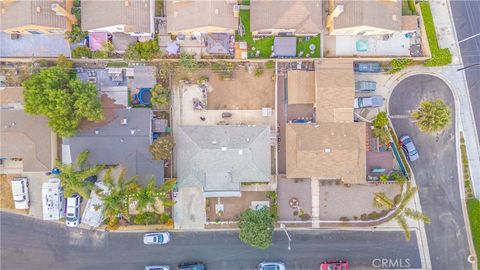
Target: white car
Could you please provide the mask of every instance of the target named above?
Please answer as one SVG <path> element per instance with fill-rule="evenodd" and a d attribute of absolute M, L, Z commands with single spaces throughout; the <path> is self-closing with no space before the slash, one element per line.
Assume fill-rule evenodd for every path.
<path fill-rule="evenodd" d="M 79 209 L 80 207 L 80 195 L 76 194 L 75 194 L 71 197 L 69 197 L 65 200 L 67 201 L 66 206 L 66 225 L 69 227 L 76 227 L 79 225 L 80 221 Z"/>
<path fill-rule="evenodd" d="M 149 265 L 151 266 L 147 266 L 146 265 L 145 270 L 170 270 L 170 267 L 167 265 Z"/>
<path fill-rule="evenodd" d="M 156 232 L 152 233 L 148 233 L 144 235 L 144 244 L 149 245 L 161 245 L 166 244 L 170 242 L 170 236 L 169 232 Z"/>
<path fill-rule="evenodd" d="M 284 263 L 280 262 L 263 262 L 259 264 L 258 269 L 259 270 L 285 270 L 286 268 Z"/>
<path fill-rule="evenodd" d="M 28 179 L 25 177 L 16 177 L 11 181 L 11 185 L 14 203 L 16 209 L 28 209 L 29 207 L 29 200 L 28 183 Z"/>

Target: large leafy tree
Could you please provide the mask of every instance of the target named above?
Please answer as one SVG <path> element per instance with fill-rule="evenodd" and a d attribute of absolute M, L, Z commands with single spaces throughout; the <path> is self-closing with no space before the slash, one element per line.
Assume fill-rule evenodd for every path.
<path fill-rule="evenodd" d="M 401 198 L 395 211 L 395 219 L 400 226 L 403 230 L 405 235 L 405 239 L 409 242 L 411 235 L 408 224 L 407 219 L 408 218 L 430 224 L 431 220 L 427 215 L 421 212 L 407 207 L 408 203 L 413 199 L 416 192 L 418 192 L 418 187 L 407 187 L 406 191 L 401 195 Z M 373 203 L 375 207 L 384 208 L 389 210 L 395 208 L 395 202 L 386 196 L 384 192 L 374 193 Z"/>
<path fill-rule="evenodd" d="M 95 85 L 91 84 L 86 84 L 75 78 L 72 78 L 70 72 L 62 67 L 57 66 L 42 70 L 28 79 L 23 83 L 25 104 L 25 111 L 31 114 L 39 115 L 43 115 L 49 118 L 49 127 L 60 136 L 68 137 L 75 134 L 82 119 L 86 119 L 90 121 L 98 121 L 103 119 L 103 112 L 100 101 L 97 96 L 97 91 Z"/>
<path fill-rule="evenodd" d="M 449 126 L 451 119 L 451 112 L 449 107 L 445 104 L 443 100 L 439 99 L 433 101 L 426 100 L 421 102 L 419 108 L 411 113 L 411 116 L 421 131 L 429 133 L 434 133 L 442 130 Z"/>
<path fill-rule="evenodd" d="M 59 176 L 60 181 L 61 179 L 61 185 L 64 189 L 64 193 L 66 197 L 69 197 L 76 193 L 85 198 L 90 198 L 90 192 L 93 188 L 93 184 L 85 179 L 89 177 L 96 175 L 103 169 L 103 165 L 97 165 L 89 168 L 86 164 L 89 156 L 89 151 L 84 151 L 78 155 L 76 160 L 71 164 L 64 164 L 57 160 L 57 167 L 60 171 Z"/>
<path fill-rule="evenodd" d="M 386 112 L 379 112 L 373 121 L 373 124 L 374 128 L 372 132 L 375 137 L 379 138 L 380 142 L 383 144 L 387 144 L 390 140 L 389 132 L 387 127 L 388 123 L 388 117 Z"/>
<path fill-rule="evenodd" d="M 268 208 L 263 208 L 259 210 L 255 210 L 249 209 L 242 213 L 241 212 L 239 223 L 238 225 L 240 229 L 239 237 L 241 241 L 255 248 L 262 249 L 266 249 L 271 245 L 272 241 L 272 237 L 274 230 L 274 221 L 270 212 Z"/>
<path fill-rule="evenodd" d="M 168 160 L 171 156 L 173 148 L 175 144 L 172 137 L 168 136 L 164 137 L 157 138 L 152 145 L 149 146 L 149 149 L 152 155 L 153 160 Z"/>
<path fill-rule="evenodd" d="M 108 192 L 98 193 L 99 197 L 103 202 L 103 212 L 107 224 L 110 229 L 114 229 L 118 224 L 120 214 L 125 220 L 129 220 L 128 203 L 129 196 L 135 194 L 139 189 L 139 185 L 137 181 L 138 177 L 133 177 L 125 181 L 125 171 L 123 168 L 116 180 L 112 175 L 112 170 L 108 169 L 102 179 L 103 182 L 107 187 Z"/>

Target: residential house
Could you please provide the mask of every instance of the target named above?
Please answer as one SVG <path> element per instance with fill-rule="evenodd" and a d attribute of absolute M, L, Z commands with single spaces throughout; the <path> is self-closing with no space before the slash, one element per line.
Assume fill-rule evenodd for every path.
<path fill-rule="evenodd" d="M 326 27 L 330 35 L 378 35 L 391 34 L 400 31 L 402 28 L 401 0 L 364 0 L 360 1 L 342 0 L 329 0 L 328 5 L 329 13 L 326 22 Z"/>
<path fill-rule="evenodd" d="M 113 1 L 82 0 L 81 11 L 82 20 L 81 25 L 83 31 L 107 33 L 122 33 L 138 37 L 152 37 L 154 30 L 155 0 L 135 0 Z"/>
<path fill-rule="evenodd" d="M 201 188 L 205 197 L 241 197 L 240 187 L 242 183 L 255 182 L 268 182 L 272 179 L 271 160 L 270 127 L 265 125 L 247 126 L 217 125 L 215 126 L 180 126 L 176 140 L 177 175 L 179 188 L 192 186 Z"/>
<path fill-rule="evenodd" d="M 322 0 L 292 0 L 284 1 L 262 0 L 252 0 L 250 6 L 250 29 L 253 36 L 276 35 L 317 35 L 323 30 L 322 7 Z"/>
<path fill-rule="evenodd" d="M 72 24 L 76 23 L 76 17 L 70 13 L 70 11 L 73 5 L 73 0 L 31 0 L 27 1 L 21 0 L 5 0 L 0 2 L 0 32 L 5 32 L 9 34 L 54 34 L 63 33 L 67 30 L 70 30 Z"/>
<path fill-rule="evenodd" d="M 89 162 L 92 164 L 102 164 L 114 166 L 119 165 L 127 169 L 126 176 L 129 177 L 139 175 L 139 183 L 146 184 L 149 177 L 156 176 L 157 186 L 163 182 L 164 170 L 164 162 L 153 160 L 148 146 L 152 143 L 152 113 L 151 109 L 141 108 L 130 109 L 116 108 L 112 109 L 115 116 L 106 122 L 94 125 L 89 128 L 82 128 L 75 136 L 68 138 L 64 138 L 62 148 L 62 158 L 64 163 L 71 163 L 82 152 L 86 150 L 90 152 Z"/>
<path fill-rule="evenodd" d="M 201 33 L 225 33 L 234 34 L 238 28 L 239 14 L 239 6 L 237 5 L 237 1 L 227 0 L 207 0 L 203 1 L 181 0 L 165 0 L 167 15 L 167 32 L 173 35 L 177 35 L 181 34 L 189 36 Z"/>
<path fill-rule="evenodd" d="M 26 172 L 45 172 L 49 171 L 53 168 L 57 154 L 56 149 L 57 138 L 48 126 L 48 119 L 42 116 L 35 116 L 27 114 L 23 109 L 22 88 L 7 88 L 4 90 L 0 90 L 0 104 L 1 102 L 0 116 L 1 133 L 0 140 L 0 174 L 14 174 Z"/>
<path fill-rule="evenodd" d="M 309 178 L 323 180 L 341 179 L 346 184 L 357 184 L 366 183 L 366 153 L 367 149 L 366 126 L 364 122 L 354 122 L 353 110 L 354 96 L 354 81 L 353 64 L 351 60 L 337 59 L 333 60 L 323 60 L 315 62 L 315 89 L 304 89 L 309 93 L 296 98 L 293 102 L 299 104 L 314 102 L 315 112 L 315 120 L 311 123 L 286 123 L 286 177 L 291 178 Z M 305 83 L 306 87 L 313 83 Z"/>

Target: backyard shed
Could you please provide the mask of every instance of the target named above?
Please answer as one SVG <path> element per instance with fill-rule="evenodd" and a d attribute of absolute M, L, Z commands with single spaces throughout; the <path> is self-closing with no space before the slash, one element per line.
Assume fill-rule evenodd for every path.
<path fill-rule="evenodd" d="M 296 55 L 296 37 L 275 37 L 274 42 L 274 55 L 278 57 L 295 57 Z"/>

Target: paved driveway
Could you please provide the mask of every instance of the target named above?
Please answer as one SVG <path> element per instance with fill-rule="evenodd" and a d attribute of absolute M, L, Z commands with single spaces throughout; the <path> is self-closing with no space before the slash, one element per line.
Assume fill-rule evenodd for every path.
<path fill-rule="evenodd" d="M 19 39 L 13 40 L 11 39 L 9 34 L 4 33 L 0 33 L 0 57 L 56 57 L 61 54 L 70 57 L 70 46 L 67 40 L 66 41 L 63 34 L 57 34 L 47 35 L 41 34 L 21 35 Z"/>
<path fill-rule="evenodd" d="M 345 259 L 350 262 L 352 270 L 381 269 L 395 269 L 420 268 L 420 260 L 415 233 L 410 241 L 406 243 L 402 232 L 338 231 L 323 230 L 297 231 L 290 231 L 292 249 L 287 251 L 287 240 L 283 231 L 276 231 L 273 237 L 273 244 L 269 249 L 261 250 L 248 247 L 238 239 L 238 232 L 172 232 L 172 242 L 165 246 L 147 246 L 142 243 L 142 233 L 113 233 L 93 232 L 88 230 L 68 228 L 63 225 L 48 223 L 25 217 L 0 212 L 1 230 L 0 269 L 17 270 L 31 269 L 38 270 L 55 270 L 59 269 L 98 270 L 106 269 L 127 270 L 142 270 L 146 264 L 168 264 L 172 267 L 181 262 L 196 261 L 203 261 L 209 270 L 254 270 L 260 261 L 279 260 L 286 262 L 287 269 L 315 270 L 319 268 L 320 261 L 331 259 Z M 390 267 L 375 267 L 371 265 L 379 266 L 382 260 L 391 261 Z"/>
<path fill-rule="evenodd" d="M 399 119 L 391 119 L 398 136 L 409 134 L 412 138 L 419 152 L 420 159 L 411 164 L 417 184 L 420 189 L 419 194 L 423 212 L 430 216 L 433 223 L 425 226 L 433 269 L 471 269 L 471 265 L 467 261 L 469 250 L 461 203 L 458 179 L 454 132 L 454 124 L 453 120 L 451 127 L 437 136 L 420 133 L 415 124 L 409 118 Z M 453 109 L 454 103 L 453 97 L 448 87 L 441 79 L 428 75 L 414 75 L 403 80 L 395 87 L 389 102 L 389 109 L 390 115 L 408 115 L 410 111 L 415 109 L 421 100 L 441 98 Z"/>

